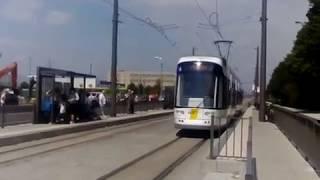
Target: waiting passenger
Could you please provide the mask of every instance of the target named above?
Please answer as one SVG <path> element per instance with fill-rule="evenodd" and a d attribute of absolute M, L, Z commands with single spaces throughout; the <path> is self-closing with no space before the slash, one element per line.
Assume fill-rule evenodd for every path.
<path fill-rule="evenodd" d="M 134 98 L 135 100 L 134 95 L 134 91 L 130 89 L 128 91 L 127 97 L 127 101 L 128 113 L 130 114 L 134 114 Z"/>
<path fill-rule="evenodd" d="M 50 119 L 51 123 L 56 123 L 57 120 L 59 115 L 59 109 L 60 109 L 59 105 L 61 97 L 61 90 L 58 88 L 54 88 L 53 92 L 50 93 L 51 95 L 52 100 L 53 104 L 53 108 L 52 106 L 53 113 L 51 118 Z"/>
<path fill-rule="evenodd" d="M 51 124 L 52 113 L 52 109 L 53 103 L 52 98 L 51 91 L 47 91 L 45 96 L 43 100 L 42 101 L 41 107 L 41 111 L 44 117 L 47 121 L 48 122 Z"/>
<path fill-rule="evenodd" d="M 103 93 L 99 93 L 98 97 L 100 110 L 102 117 L 105 117 L 104 108 L 106 104 L 106 98 Z"/>
<path fill-rule="evenodd" d="M 79 95 L 74 88 L 71 88 L 70 91 L 70 95 L 68 101 L 70 105 L 69 112 L 70 110 L 70 123 L 73 124 L 77 118 L 78 119 L 79 119 L 78 114 L 79 114 L 78 111 L 78 104 L 80 97 L 79 99 Z"/>
<path fill-rule="evenodd" d="M 59 110 L 58 121 L 61 122 L 65 122 L 67 118 L 67 99 L 66 95 L 62 95 L 60 99 L 59 106 Z"/>
<path fill-rule="evenodd" d="M 9 89 L 4 89 L 1 94 L 0 100 L 1 98 L 0 103 L 1 101 L 1 106 L 4 106 L 5 104 L 6 99 L 6 95 L 8 94 Z"/>

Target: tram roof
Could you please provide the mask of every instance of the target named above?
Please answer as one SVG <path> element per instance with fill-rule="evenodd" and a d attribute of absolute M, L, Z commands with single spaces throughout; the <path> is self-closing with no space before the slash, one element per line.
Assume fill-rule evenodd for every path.
<path fill-rule="evenodd" d="M 188 56 L 186 57 L 182 57 L 178 62 L 178 64 L 186 62 L 193 62 L 197 61 L 204 62 L 214 63 L 219 65 L 222 66 L 226 73 L 227 71 L 229 75 L 230 74 L 231 74 L 233 79 L 237 80 L 240 84 L 241 83 L 240 79 L 239 79 L 234 71 L 232 71 L 232 69 L 226 65 L 224 67 L 224 61 L 223 59 L 218 57 L 202 56 Z"/>
<path fill-rule="evenodd" d="M 223 61 L 222 59 L 217 57 L 201 56 L 187 56 L 189 57 L 184 57 L 180 58 L 180 61 L 179 59 L 178 64 L 186 62 L 195 62 L 193 61 L 208 62 L 218 64 L 218 65 L 223 66 Z"/>

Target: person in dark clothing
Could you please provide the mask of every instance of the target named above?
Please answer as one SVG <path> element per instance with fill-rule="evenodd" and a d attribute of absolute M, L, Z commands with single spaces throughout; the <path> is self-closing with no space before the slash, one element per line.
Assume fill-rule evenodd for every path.
<path fill-rule="evenodd" d="M 133 91 L 129 89 L 128 92 L 127 99 L 128 113 L 130 114 L 134 114 L 134 97 L 135 99 L 134 95 L 134 91 Z"/>
<path fill-rule="evenodd" d="M 45 115 L 45 116 L 48 120 L 49 124 L 53 124 L 56 123 L 56 118 L 58 114 L 58 94 L 57 89 L 53 89 L 46 92 L 46 95 L 43 101 L 44 105 L 44 114 L 48 114 L 50 116 Z"/>
<path fill-rule="evenodd" d="M 52 116 L 50 120 L 52 120 L 49 122 L 53 123 L 56 123 L 59 115 L 59 111 L 60 109 L 59 105 L 61 97 L 61 90 L 59 88 L 55 88 L 52 93 L 51 96 L 52 96 L 53 104 L 53 112 Z"/>
<path fill-rule="evenodd" d="M 53 107 L 52 109 L 53 104 L 52 97 L 50 94 L 50 92 L 47 92 L 44 98 L 41 102 L 42 102 L 41 106 L 41 110 L 43 117 L 47 120 L 45 121 L 51 123 L 50 117 L 51 119 L 52 115 L 51 117 L 52 111 Z"/>
<path fill-rule="evenodd" d="M 74 88 L 71 88 L 70 91 L 70 95 L 68 101 L 70 105 L 69 107 L 70 117 L 70 124 L 72 124 L 76 121 L 75 120 L 79 118 L 78 115 L 79 114 L 78 111 L 78 106 L 80 98 L 79 95 Z"/>

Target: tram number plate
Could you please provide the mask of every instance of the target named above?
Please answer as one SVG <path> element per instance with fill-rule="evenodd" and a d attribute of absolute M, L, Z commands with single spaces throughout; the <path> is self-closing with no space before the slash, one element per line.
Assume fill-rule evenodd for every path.
<path fill-rule="evenodd" d="M 191 109 L 190 115 L 190 119 L 193 120 L 197 120 L 198 118 L 198 113 L 199 113 L 198 109 Z"/>

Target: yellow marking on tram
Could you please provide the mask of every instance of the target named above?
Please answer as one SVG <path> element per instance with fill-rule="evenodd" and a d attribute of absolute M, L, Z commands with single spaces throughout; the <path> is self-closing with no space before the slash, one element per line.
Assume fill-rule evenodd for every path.
<path fill-rule="evenodd" d="M 199 110 L 197 109 L 191 109 L 190 115 L 190 119 L 193 120 L 197 120 L 198 118 Z"/>

